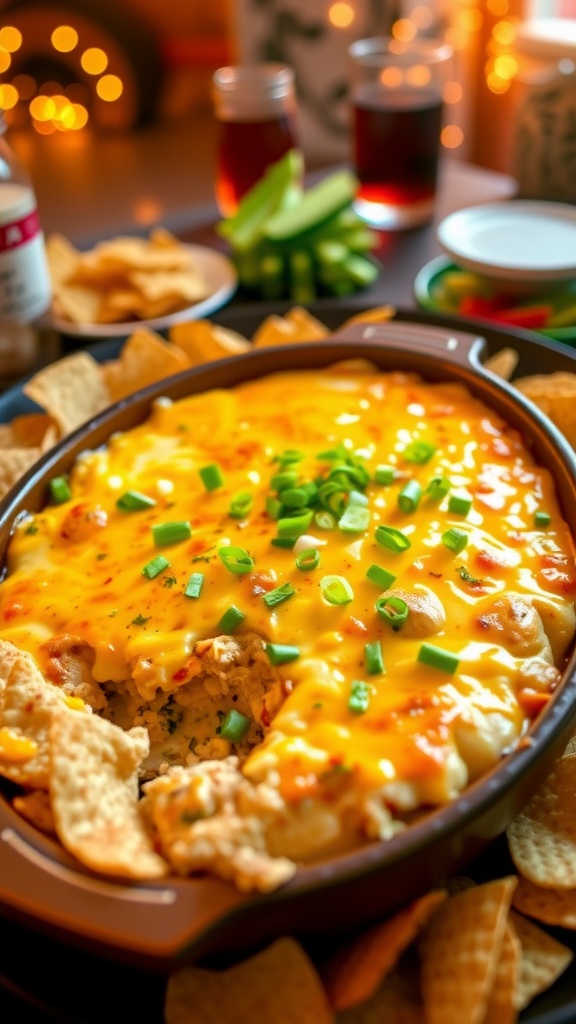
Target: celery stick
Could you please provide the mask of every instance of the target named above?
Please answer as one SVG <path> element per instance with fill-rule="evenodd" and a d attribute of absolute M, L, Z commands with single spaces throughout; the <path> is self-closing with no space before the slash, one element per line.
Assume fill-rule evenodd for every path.
<path fill-rule="evenodd" d="M 366 287 L 371 284 L 377 279 L 379 272 L 378 267 L 370 260 L 356 254 L 351 253 L 343 263 L 343 269 L 352 281 L 360 287 Z"/>
<path fill-rule="evenodd" d="M 285 261 L 279 254 L 269 253 L 261 258 L 259 266 L 259 278 L 260 290 L 263 297 L 270 300 L 280 298 L 284 295 L 286 279 L 285 278 Z"/>
<path fill-rule="evenodd" d="M 355 197 L 357 186 L 357 180 L 349 171 L 343 170 L 334 172 L 304 193 L 298 205 L 291 209 L 279 212 L 268 217 L 263 227 L 263 236 L 271 241 L 284 242 L 296 239 L 310 232 L 350 205 Z"/>
<path fill-rule="evenodd" d="M 292 150 L 270 167 L 263 176 L 241 200 L 236 215 L 219 223 L 217 229 L 221 236 L 227 238 L 234 250 L 247 251 L 255 246 L 262 237 L 265 224 L 278 211 L 282 212 L 285 202 L 289 209 L 298 206 L 302 192 L 300 183 L 303 171 L 303 161 L 301 153 L 296 150 Z"/>
<path fill-rule="evenodd" d="M 341 241 L 329 239 L 326 239 L 317 243 L 314 247 L 314 253 L 319 263 L 323 267 L 337 267 L 345 261 L 349 254 L 349 249 Z"/>
<path fill-rule="evenodd" d="M 295 302 L 302 304 L 313 302 L 316 298 L 315 274 L 313 261 L 309 251 L 301 248 L 292 252 L 289 257 L 290 291 L 291 299 Z"/>

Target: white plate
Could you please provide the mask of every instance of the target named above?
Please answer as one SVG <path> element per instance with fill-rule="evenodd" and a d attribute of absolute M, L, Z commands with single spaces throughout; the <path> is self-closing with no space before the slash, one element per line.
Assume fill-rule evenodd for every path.
<path fill-rule="evenodd" d="M 535 285 L 569 280 L 576 277 L 576 207 L 568 204 L 538 201 L 509 200 L 493 204 L 483 204 L 458 211 L 446 217 L 438 226 L 437 238 L 444 251 L 459 265 L 487 277 L 522 285 Z"/>
<path fill-rule="evenodd" d="M 64 335 L 94 339 L 129 336 L 139 327 L 145 326 L 151 330 L 160 331 L 181 322 L 203 318 L 223 306 L 236 291 L 238 280 L 234 265 L 226 256 L 214 249 L 191 244 L 186 246 L 199 271 L 205 279 L 209 292 L 206 298 L 186 308 L 174 313 L 153 319 L 132 321 L 123 323 L 89 324 L 79 325 L 55 316 L 51 318 L 51 325 L 60 333 Z"/>

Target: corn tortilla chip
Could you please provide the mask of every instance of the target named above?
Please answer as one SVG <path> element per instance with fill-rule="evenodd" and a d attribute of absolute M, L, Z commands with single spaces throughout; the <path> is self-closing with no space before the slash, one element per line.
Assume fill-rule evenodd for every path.
<path fill-rule="evenodd" d="M 501 378 L 508 381 L 511 379 L 519 361 L 519 354 L 516 350 L 506 347 L 501 349 L 493 355 L 487 358 L 484 362 L 484 367 Z"/>
<path fill-rule="evenodd" d="M 553 983 L 566 969 L 573 959 L 573 952 L 542 929 L 516 912 L 511 911 L 511 919 L 521 946 L 520 964 L 516 996 L 516 1008 L 521 1011 L 538 995 L 550 987 Z"/>
<path fill-rule="evenodd" d="M 351 326 L 355 324 L 370 323 L 386 322 L 394 317 L 396 311 L 394 307 L 389 305 L 382 305 L 384 306 L 374 307 L 362 311 L 349 317 L 342 325 L 341 329 Z"/>
<path fill-rule="evenodd" d="M 50 730 L 49 786 L 56 830 L 63 846 L 86 866 L 101 873 L 129 878 L 160 878 L 168 873 L 168 864 L 153 850 L 153 844 L 138 810 L 138 767 L 150 748 L 146 729 L 135 727 L 127 732 L 96 715 L 82 717 L 76 712 L 65 710 L 53 718 Z"/>
<path fill-rule="evenodd" d="M 513 384 L 543 411 L 566 437 L 572 446 L 576 448 L 576 373 L 560 371 L 549 374 L 541 374 L 515 379 Z"/>
<path fill-rule="evenodd" d="M 432 913 L 447 896 L 446 892 L 438 890 L 431 892 L 416 900 L 387 920 L 371 928 L 342 947 L 321 974 L 332 1006 L 337 1010 L 342 1010 L 360 1003 L 371 996 L 387 973 L 391 970 L 427 921 Z"/>
<path fill-rule="evenodd" d="M 10 489 L 36 461 L 43 453 L 41 448 L 25 447 L 15 447 L 13 448 L 0 448 L 0 498 L 7 494 Z"/>
<path fill-rule="evenodd" d="M 287 937 L 279 939 L 263 951 L 224 971 L 218 972 L 196 967 L 185 967 L 173 973 L 167 983 L 164 1018 L 166 1024 L 221 1024 L 233 1020 L 235 1024 L 253 1024 L 259 1020 L 264 1024 L 332 1024 L 333 1019 L 326 996 L 315 968 L 302 947 L 293 939 Z"/>
<path fill-rule="evenodd" d="M 514 894 L 513 901 L 514 907 L 526 916 L 550 925 L 563 927 L 567 929 L 576 930 L 576 889 L 557 889 L 540 887 L 520 876 L 517 888 Z"/>
<path fill-rule="evenodd" d="M 486 1013 L 482 1024 L 514 1024 L 517 1018 L 516 995 L 518 988 L 520 968 L 521 950 L 520 942 L 512 922 L 508 917 L 504 933 L 500 955 L 497 965 L 493 988 L 489 998 Z"/>
<path fill-rule="evenodd" d="M 513 821 L 507 831 L 508 846 L 515 865 L 520 874 L 537 885 L 545 888 L 576 889 L 576 756 L 563 756 L 528 804 Z"/>
<path fill-rule="evenodd" d="M 86 352 L 75 352 L 44 368 L 32 377 L 23 387 L 24 393 L 41 407 L 57 423 L 62 435 L 65 436 L 100 412 L 110 404 L 110 398 L 101 371 L 100 364 Z"/>
<path fill-rule="evenodd" d="M 374 994 L 363 1003 L 338 1014 L 337 1018 L 338 1024 L 424 1024 L 424 1008 L 420 993 L 419 963 L 414 951 L 410 950 L 384 979 Z"/>
<path fill-rule="evenodd" d="M 188 355 L 191 365 L 195 365 L 244 352 L 250 349 L 250 342 L 237 332 L 219 326 L 205 319 L 197 320 L 174 325 L 169 330 L 169 340 L 181 348 Z"/>
<path fill-rule="evenodd" d="M 55 836 L 55 826 L 48 791 L 36 790 L 31 792 L 16 796 L 12 801 L 14 809 L 26 820 L 40 830 Z"/>
<path fill-rule="evenodd" d="M 171 343 L 163 340 L 160 336 L 144 328 L 140 328 L 132 334 L 123 346 L 115 370 L 104 368 L 104 379 L 114 401 L 118 400 L 146 386 L 189 368 L 190 362 L 184 351 Z"/>
<path fill-rule="evenodd" d="M 507 877 L 462 891 L 451 897 L 436 909 L 424 930 L 419 944 L 422 960 L 422 987 L 426 1024 L 481 1024 L 485 1016 L 496 975 L 512 894 L 516 885 L 516 877 Z"/>

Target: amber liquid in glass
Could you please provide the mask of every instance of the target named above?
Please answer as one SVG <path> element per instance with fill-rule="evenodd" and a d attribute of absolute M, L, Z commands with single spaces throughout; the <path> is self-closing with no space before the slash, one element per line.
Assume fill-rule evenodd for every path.
<path fill-rule="evenodd" d="M 296 145 L 293 121 L 287 112 L 272 119 L 243 121 L 235 120 L 219 121 L 219 138 L 217 158 L 216 200 L 222 216 L 230 216 L 236 211 L 239 199 L 261 178 L 267 167 L 281 158 L 285 153 Z"/>
<path fill-rule="evenodd" d="M 356 91 L 353 98 L 354 142 L 356 171 L 360 184 L 358 197 L 371 203 L 398 206 L 408 206 L 433 198 L 436 186 L 442 111 L 442 99 L 436 92 L 421 90 L 390 90 L 385 92 L 377 87 L 367 86 Z"/>

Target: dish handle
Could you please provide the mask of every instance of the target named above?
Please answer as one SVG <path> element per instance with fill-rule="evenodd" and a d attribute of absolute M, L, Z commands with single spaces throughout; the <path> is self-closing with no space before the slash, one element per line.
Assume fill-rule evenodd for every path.
<path fill-rule="evenodd" d="M 477 370 L 481 368 L 480 357 L 485 346 L 485 339 L 480 335 L 462 331 L 450 330 L 423 324 L 386 321 L 381 323 L 358 323 L 349 325 L 331 335 L 330 341 L 345 341 L 357 343 L 367 342 L 374 343 L 381 342 L 391 348 L 435 357 L 444 356 L 452 363 Z"/>

